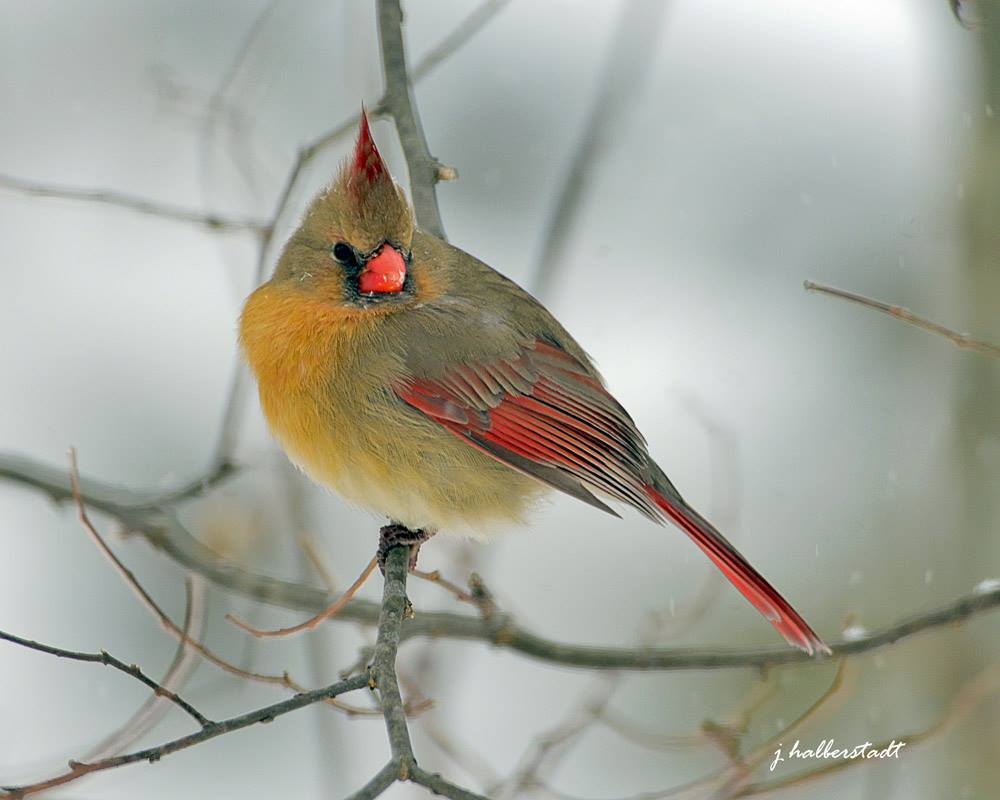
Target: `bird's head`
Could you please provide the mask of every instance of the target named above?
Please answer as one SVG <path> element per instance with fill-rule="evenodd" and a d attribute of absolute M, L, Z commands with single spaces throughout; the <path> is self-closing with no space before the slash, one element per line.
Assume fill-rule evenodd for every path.
<path fill-rule="evenodd" d="M 360 310 L 397 306 L 413 300 L 415 288 L 410 272 L 414 217 L 402 189 L 392 178 L 372 138 L 366 113 L 362 111 L 357 139 L 353 152 L 343 163 L 335 181 L 313 201 L 302 223 L 286 245 L 272 281 L 276 284 L 296 285 L 330 303 Z"/>

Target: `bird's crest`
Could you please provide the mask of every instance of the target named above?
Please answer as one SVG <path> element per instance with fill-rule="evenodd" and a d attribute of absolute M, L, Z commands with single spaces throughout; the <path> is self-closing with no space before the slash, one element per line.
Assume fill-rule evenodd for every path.
<path fill-rule="evenodd" d="M 409 248 L 414 228 L 413 214 L 402 190 L 395 182 L 374 141 L 366 112 L 362 106 L 355 146 L 343 161 L 336 179 L 314 201 L 306 217 L 306 231 L 331 246 L 337 242 L 346 242 L 362 253 L 370 253 L 385 241 L 405 250 Z"/>
<path fill-rule="evenodd" d="M 388 171 L 372 137 L 366 111 L 362 108 L 359 125 L 358 135 L 351 163 L 351 184 L 359 190 L 366 184 L 371 184 L 388 177 Z"/>

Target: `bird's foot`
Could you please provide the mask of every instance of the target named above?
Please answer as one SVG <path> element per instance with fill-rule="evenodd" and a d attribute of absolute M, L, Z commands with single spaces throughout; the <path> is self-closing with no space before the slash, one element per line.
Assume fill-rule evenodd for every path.
<path fill-rule="evenodd" d="M 390 550 L 397 546 L 409 546 L 410 550 L 408 568 L 412 572 L 416 567 L 420 546 L 434 535 L 434 530 L 421 529 L 414 531 L 398 523 L 392 523 L 380 528 L 380 537 L 377 552 L 377 559 L 381 572 L 385 573 L 385 560 Z"/>

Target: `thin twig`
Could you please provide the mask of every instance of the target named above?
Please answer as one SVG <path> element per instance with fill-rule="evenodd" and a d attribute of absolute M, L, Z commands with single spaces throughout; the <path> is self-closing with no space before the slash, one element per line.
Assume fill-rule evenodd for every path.
<path fill-rule="evenodd" d="M 243 670 L 218 656 L 204 645 L 187 635 L 163 610 L 141 584 L 130 569 L 119 559 L 90 520 L 79 488 L 75 450 L 71 449 L 69 453 L 71 470 L 70 475 L 72 495 L 77 505 L 79 521 L 103 555 L 109 560 L 143 604 L 158 620 L 162 627 L 189 647 L 223 670 L 232 674 L 262 682 L 289 687 L 289 678 L 287 674 L 281 676 L 256 673 Z"/>
<path fill-rule="evenodd" d="M 320 701 L 363 688 L 368 685 L 368 676 L 361 674 L 320 689 L 295 695 L 287 699 L 229 719 L 210 723 L 197 732 L 159 745 L 123 755 L 86 763 L 70 761 L 68 772 L 34 784 L 0 787 L 4 800 L 14 800 L 68 783 L 88 774 L 145 761 L 153 764 L 166 756 L 225 734 L 260 723 L 268 723 L 280 716 Z"/>
<path fill-rule="evenodd" d="M 343 594 L 314 616 L 296 625 L 279 629 L 267 630 L 256 628 L 232 614 L 227 614 L 226 619 L 238 627 L 256 637 L 261 638 L 283 637 L 304 631 L 311 631 L 327 620 L 337 615 L 354 597 L 373 572 L 377 565 L 377 558 L 373 557 L 354 582 Z"/>
<path fill-rule="evenodd" d="M 716 800 L 726 800 L 740 796 L 751 773 L 773 754 L 775 746 L 828 709 L 835 698 L 846 696 L 846 675 L 848 667 L 846 661 L 842 661 L 829 686 L 814 702 L 791 723 L 743 758 L 738 758 L 732 763 L 705 776 L 681 785 L 677 785 L 660 791 L 648 792 L 633 796 L 627 800 L 679 800 L 683 798 L 694 798 Z M 531 788 L 543 788 L 552 795 L 563 800 L 580 800 L 574 796 L 551 787 L 538 780 Z"/>
<path fill-rule="evenodd" d="M 315 540 L 309 535 L 303 532 L 298 536 L 298 542 L 300 549 L 313 569 L 321 579 L 328 593 L 332 594 L 336 592 L 336 584 L 332 571 L 319 553 Z"/>
<path fill-rule="evenodd" d="M 907 747 L 912 747 L 938 736 L 945 734 L 971 712 L 983 708 L 987 697 L 1000 691 L 1000 665 L 994 664 L 987 667 L 966 683 L 953 697 L 943 715 L 928 727 L 913 733 L 905 733 L 872 745 L 867 749 L 880 751 L 897 742 L 905 742 Z M 868 762 L 861 757 L 829 764 L 783 779 L 746 785 L 735 797 L 750 797 L 775 792 L 794 785 L 800 785 Z"/>
<path fill-rule="evenodd" d="M 757 746 L 754 750 L 728 769 L 729 777 L 713 796 L 713 800 L 734 797 L 748 782 L 750 775 L 773 754 L 775 748 L 823 712 L 831 710 L 831 705 L 835 699 L 848 697 L 858 670 L 850 671 L 851 667 L 846 660 L 842 660 L 828 688 L 801 714 L 789 725 L 765 742 Z"/>
<path fill-rule="evenodd" d="M 201 642 L 189 636 L 185 630 L 178 627 L 148 593 L 135 576 L 114 553 L 88 517 L 79 489 L 76 466 L 75 451 L 70 450 L 71 468 L 71 492 L 77 504 L 80 519 L 85 529 L 101 551 L 111 562 L 143 604 L 157 619 L 164 628 L 184 646 L 200 654 L 207 660 L 229 674 L 250 680 L 280 686 L 300 693 L 309 691 L 293 679 L 287 671 L 279 675 L 274 675 L 244 670 L 218 655 Z M 327 704 L 337 708 L 352 716 L 367 715 L 367 710 L 359 709 L 332 698 L 327 700 Z"/>
<path fill-rule="evenodd" d="M 430 154 L 416 107 L 412 100 L 402 35 L 402 13 L 399 0 L 378 0 L 378 26 L 381 58 L 385 79 L 385 91 L 381 105 L 393 118 L 408 167 L 412 199 L 418 227 L 442 239 L 446 238 L 436 196 L 436 184 L 441 178 L 442 165 Z"/>
<path fill-rule="evenodd" d="M 213 724 L 210 720 L 177 694 L 148 676 L 135 664 L 128 665 L 104 650 L 94 653 L 67 650 L 20 637 L 0 630 L 0 639 L 34 650 L 58 657 L 77 661 L 104 664 L 136 679 L 153 691 L 154 695 L 165 698 L 189 715 L 203 728 Z"/>
<path fill-rule="evenodd" d="M 170 220 L 193 224 L 217 231 L 249 231 L 259 236 L 268 236 L 271 227 L 267 222 L 246 218 L 230 218 L 220 215 L 206 214 L 128 194 L 104 190 L 80 189 L 31 181 L 10 175 L 0 174 L 0 188 L 35 196 L 109 205 Z"/>
<path fill-rule="evenodd" d="M 518 767 L 506 780 L 492 783 L 490 793 L 498 795 L 498 800 L 519 795 L 529 788 L 543 784 L 540 774 L 544 768 L 550 773 L 559 768 L 557 760 L 567 758 L 583 736 L 588 731 L 597 723 L 604 721 L 614 698 L 622 683 L 624 676 L 623 672 L 604 672 L 596 676 L 574 705 L 574 709 L 557 724 L 536 736 L 518 761 Z M 664 631 L 664 621 L 658 616 L 653 616 L 638 640 L 638 644 L 645 645 L 673 635 Z M 699 737 L 687 737 L 701 744 L 711 740 L 703 731 Z"/>
<path fill-rule="evenodd" d="M 413 763 L 410 774 L 410 780 L 430 790 L 431 793 L 456 800 L 490 800 L 484 796 L 458 786 L 443 778 L 440 774 L 428 772 L 417 765 Z"/>
<path fill-rule="evenodd" d="M 523 794 L 527 788 L 541 784 L 540 770 L 553 753 L 558 750 L 567 755 L 569 746 L 591 727 L 610 702 L 620 683 L 620 676 L 613 673 L 599 676 L 594 684 L 564 719 L 536 736 L 523 753 L 513 773 L 499 784 L 489 787 L 489 794 L 500 800 L 510 800 Z"/>
<path fill-rule="evenodd" d="M 82 760 L 87 761 L 109 757 L 118 754 L 134 743 L 157 724 L 170 707 L 163 699 L 154 695 L 139 707 L 128 720 L 115 731 L 106 736 L 85 754 Z M 204 632 L 207 601 L 206 582 L 199 576 L 189 577 L 185 581 L 185 612 L 182 630 L 186 635 L 203 644 L 202 636 Z M 159 683 L 174 692 L 180 691 L 199 663 L 197 652 L 188 649 L 183 641 L 179 641 L 173 658 Z"/>
<path fill-rule="evenodd" d="M 436 45 L 427 52 L 411 71 L 412 83 L 418 82 L 447 59 L 479 31 L 509 4 L 510 0 L 486 0 L 465 18 Z"/>
<path fill-rule="evenodd" d="M 742 735 L 748 729 L 752 716 L 777 690 L 777 683 L 771 679 L 767 681 L 755 683 L 751 688 L 737 710 L 719 722 L 707 720 L 702 723 L 697 733 L 677 734 L 669 734 L 651 731 L 626 718 L 622 713 L 608 708 L 599 716 L 599 722 L 625 740 L 644 748 L 656 751 L 682 749 L 702 746 L 708 741 L 719 742 L 719 735 L 724 731 L 734 731 Z"/>
<path fill-rule="evenodd" d="M 1000 357 L 1000 346 L 962 334 L 916 314 L 902 306 L 889 304 L 852 292 L 820 284 L 808 280 L 803 283 L 805 290 L 827 294 L 842 299 L 873 309 L 911 325 L 946 338 L 958 347 L 975 351 L 994 357 Z"/>
<path fill-rule="evenodd" d="M 453 582 L 443 577 L 439 570 L 429 571 L 415 570 L 411 570 L 411 575 L 417 578 L 437 585 L 452 595 L 460 602 L 466 603 L 478 608 L 480 603 L 476 597 Z"/>

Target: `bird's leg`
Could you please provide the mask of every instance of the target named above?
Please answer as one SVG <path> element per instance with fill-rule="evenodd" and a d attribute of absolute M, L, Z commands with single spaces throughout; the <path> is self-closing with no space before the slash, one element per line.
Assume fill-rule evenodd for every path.
<path fill-rule="evenodd" d="M 423 529 L 414 531 L 401 524 L 394 522 L 381 528 L 377 556 L 379 566 L 384 575 L 385 560 L 391 548 L 408 544 L 410 551 L 408 570 L 412 572 L 416 567 L 420 546 L 434 535 L 435 530 Z"/>

